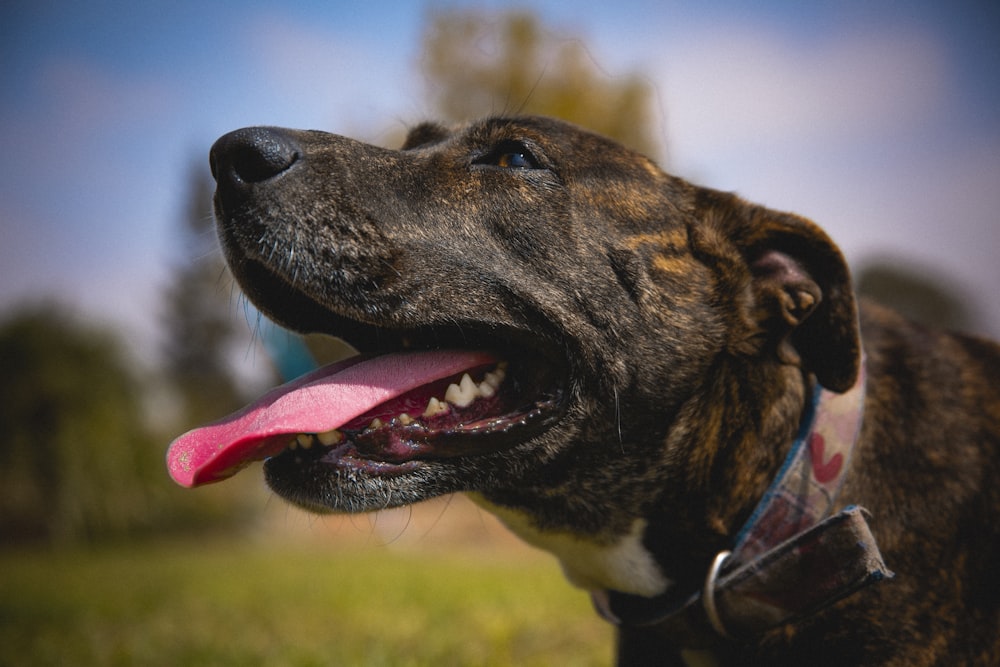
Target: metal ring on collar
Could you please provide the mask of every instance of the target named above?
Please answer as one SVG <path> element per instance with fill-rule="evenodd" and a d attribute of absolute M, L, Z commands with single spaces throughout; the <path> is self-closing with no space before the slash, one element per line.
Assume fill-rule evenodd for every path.
<path fill-rule="evenodd" d="M 709 623 L 719 636 L 728 639 L 733 639 L 726 629 L 719 615 L 715 600 L 715 587 L 719 572 L 722 566 L 731 554 L 731 551 L 721 551 L 715 557 L 706 576 L 702 596 L 702 603 Z"/>

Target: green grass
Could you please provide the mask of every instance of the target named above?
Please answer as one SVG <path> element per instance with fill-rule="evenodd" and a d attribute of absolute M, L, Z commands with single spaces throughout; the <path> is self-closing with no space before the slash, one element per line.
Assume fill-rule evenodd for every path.
<path fill-rule="evenodd" d="M 445 552 L 424 553 L 373 545 L 347 549 L 299 543 L 269 548 L 238 540 L 136 545 L 95 550 L 0 552 L 0 665 L 140 665 L 145 666 L 214 665 L 597 665 L 611 662 L 611 629 L 596 618 L 584 593 L 571 589 L 549 558 L 506 557 L 502 549 L 484 558 Z"/>

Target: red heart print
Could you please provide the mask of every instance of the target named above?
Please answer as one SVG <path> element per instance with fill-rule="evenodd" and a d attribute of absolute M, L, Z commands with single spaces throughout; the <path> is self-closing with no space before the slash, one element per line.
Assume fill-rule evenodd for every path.
<path fill-rule="evenodd" d="M 823 436 L 817 433 L 812 433 L 809 440 L 809 444 L 811 456 L 811 461 L 814 477 L 820 484 L 825 484 L 837 478 L 841 470 L 843 463 L 843 458 L 842 454 L 838 452 L 827 461 L 825 461 L 825 442 Z"/>

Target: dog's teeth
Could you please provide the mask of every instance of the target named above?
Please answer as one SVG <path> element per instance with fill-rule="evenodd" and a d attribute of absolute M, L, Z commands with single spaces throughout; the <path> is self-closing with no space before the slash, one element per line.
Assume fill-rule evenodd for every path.
<path fill-rule="evenodd" d="M 484 376 L 483 384 L 488 384 L 493 390 L 498 389 L 504 378 L 504 377 L 502 372 L 487 372 Z"/>
<path fill-rule="evenodd" d="M 459 402 L 461 398 L 461 391 L 458 385 L 453 383 L 449 385 L 445 393 L 444 397 L 447 402 L 457 405 L 460 407 Z"/>
<path fill-rule="evenodd" d="M 414 419 L 410 415 L 406 413 L 402 413 L 398 418 L 401 424 L 405 426 L 405 425 L 409 425 L 413 423 Z"/>
<path fill-rule="evenodd" d="M 374 430 L 380 428 L 384 425 L 380 418 L 376 418 L 374 419 L 373 419 L 369 426 L 369 428 Z"/>
<path fill-rule="evenodd" d="M 465 403 L 459 407 L 465 407 L 470 404 L 481 396 L 478 385 L 473 381 L 469 374 L 465 373 L 461 379 L 459 388 L 465 399 Z"/>
<path fill-rule="evenodd" d="M 304 449 L 309 449 L 314 443 L 314 437 L 309 434 L 299 434 L 296 438 L 296 442 Z"/>
<path fill-rule="evenodd" d="M 485 380 L 478 385 L 478 391 L 481 396 L 485 398 L 490 398 L 496 393 L 496 389 Z"/>
<path fill-rule="evenodd" d="M 445 395 L 445 400 L 450 403 L 458 407 L 463 408 L 468 406 L 479 397 L 479 388 L 467 373 L 463 375 L 459 384 L 451 384 L 447 389 Z"/>
<path fill-rule="evenodd" d="M 288 443 L 287 448 L 293 450 L 294 450 L 298 448 L 298 441 L 297 439 L 293 439 Z"/>
<path fill-rule="evenodd" d="M 334 429 L 316 434 L 317 439 L 325 446 L 332 446 L 337 444 L 343 440 L 343 434 L 338 430 Z"/>
<path fill-rule="evenodd" d="M 449 408 L 447 403 L 439 400 L 435 397 L 431 397 L 422 416 L 427 417 L 432 417 L 447 412 Z"/>

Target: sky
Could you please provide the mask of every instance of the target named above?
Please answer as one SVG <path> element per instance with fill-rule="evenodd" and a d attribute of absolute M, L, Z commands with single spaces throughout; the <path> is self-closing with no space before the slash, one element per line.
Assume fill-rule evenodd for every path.
<path fill-rule="evenodd" d="M 115 327 L 140 357 L 155 351 L 162 319 L 160 295 L 177 267 L 196 258 L 184 257 L 178 235 L 194 169 L 207 170 L 207 151 L 217 136 L 239 127 L 261 124 L 325 130 L 378 142 L 431 115 L 419 66 L 422 34 L 431 11 L 453 8 L 509 9 L 504 2 L 208 2 L 86 2 L 11 0 L 0 9 L 0 319 L 25 302 L 52 298 Z M 970 307 L 981 317 L 980 333 L 1000 336 L 1000 2 L 761 1 L 756 3 L 653 0 L 584 1 L 544 0 L 528 4 L 555 36 L 581 39 L 597 65 L 612 78 L 640 73 L 655 90 L 654 117 L 665 169 L 703 185 L 737 192 L 749 200 L 811 217 L 838 242 L 854 267 L 887 257 L 968 293 Z"/>

